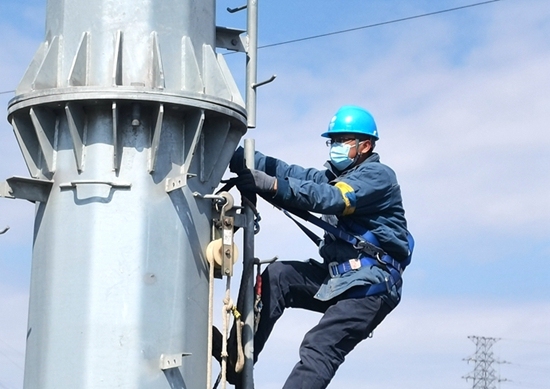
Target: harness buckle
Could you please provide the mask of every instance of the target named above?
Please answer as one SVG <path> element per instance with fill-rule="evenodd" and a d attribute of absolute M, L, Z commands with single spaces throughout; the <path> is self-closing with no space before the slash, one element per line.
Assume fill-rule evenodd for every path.
<path fill-rule="evenodd" d="M 379 264 L 384 266 L 384 268 L 387 264 L 382 260 L 382 257 L 380 253 L 376 253 L 375 258 L 378 262 Z"/>
<path fill-rule="evenodd" d="M 361 260 L 357 258 L 352 258 L 354 259 L 351 259 L 347 262 L 349 263 L 352 270 L 356 270 L 362 267 L 362 265 Z"/>
<path fill-rule="evenodd" d="M 364 254 L 373 258 L 377 259 L 382 263 L 381 261 L 382 257 L 386 254 L 383 250 L 369 242 L 361 238 L 356 238 L 359 239 L 357 243 L 353 245 L 354 248 L 360 251 Z"/>
<path fill-rule="evenodd" d="M 334 278 L 339 275 L 338 268 L 338 262 L 337 262 L 333 261 L 335 262 L 330 262 L 328 265 L 328 272 L 331 278 Z"/>

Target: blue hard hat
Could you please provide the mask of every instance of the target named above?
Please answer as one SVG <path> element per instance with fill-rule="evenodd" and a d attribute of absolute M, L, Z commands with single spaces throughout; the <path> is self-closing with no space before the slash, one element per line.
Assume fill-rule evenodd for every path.
<path fill-rule="evenodd" d="M 377 127 L 373 117 L 369 112 L 362 108 L 357 106 L 347 105 L 348 106 L 343 106 L 338 110 L 329 123 L 328 131 L 321 135 L 328 138 L 335 134 L 342 133 L 351 133 L 371 136 L 378 140 L 379 139 Z"/>

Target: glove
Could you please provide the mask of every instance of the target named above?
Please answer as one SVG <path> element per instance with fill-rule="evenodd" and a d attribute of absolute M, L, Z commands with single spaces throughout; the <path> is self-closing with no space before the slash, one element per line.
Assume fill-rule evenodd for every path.
<path fill-rule="evenodd" d="M 244 154 L 244 148 L 240 146 L 239 146 L 234 153 L 230 161 L 229 167 L 231 172 L 239 174 L 241 171 L 245 169 Z"/>
<path fill-rule="evenodd" d="M 243 169 L 239 174 L 234 183 L 241 192 L 274 192 L 275 182 L 276 184 L 276 178 L 267 174 L 263 171 L 257 170 Z"/>

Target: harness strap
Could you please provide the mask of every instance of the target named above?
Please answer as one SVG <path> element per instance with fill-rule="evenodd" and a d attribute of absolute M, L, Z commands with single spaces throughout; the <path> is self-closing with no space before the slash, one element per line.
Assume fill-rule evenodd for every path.
<path fill-rule="evenodd" d="M 334 266 L 329 265 L 329 274 L 333 277 L 355 269 L 353 266 L 357 266 L 357 260 L 359 265 L 357 268 L 368 265 L 383 265 L 389 273 L 389 277 L 383 282 L 369 285 L 365 288 L 361 288 L 349 291 L 348 295 L 351 297 L 356 297 L 368 296 L 390 291 L 393 286 L 401 287 L 402 281 L 401 275 L 404 269 L 402 265 L 376 245 L 368 240 L 373 240 L 378 244 L 376 237 L 369 230 L 363 236 L 356 236 L 348 233 L 340 227 L 337 227 L 311 214 L 310 212 L 296 209 L 285 209 L 264 197 L 264 199 L 283 212 L 288 217 L 318 246 L 323 240 L 313 232 L 298 221 L 292 217 L 291 213 L 313 224 L 336 237 L 345 241 L 351 244 L 356 248 L 362 251 L 367 256 L 362 256 L 358 259 L 351 260 Z M 234 183 L 229 179 L 227 183 L 222 189 L 229 189 Z M 354 261 L 353 265 L 350 261 Z"/>
<path fill-rule="evenodd" d="M 290 214 L 291 213 L 313 224 L 336 237 L 345 241 L 351 244 L 356 248 L 362 251 L 367 255 L 374 257 L 382 257 L 387 255 L 383 250 L 363 237 L 356 236 L 348 233 L 344 230 L 329 223 L 317 217 L 306 211 L 291 209 L 286 210 L 279 207 L 278 208 L 282 210 L 285 215 L 292 219 L 295 223 L 300 225 L 300 223 L 293 218 Z M 307 229 L 305 226 L 301 225 L 302 230 Z M 371 232 L 372 239 L 375 236 Z"/>
<path fill-rule="evenodd" d="M 359 240 L 354 236 L 348 233 L 341 229 L 336 227 L 325 221 L 317 217 L 306 211 L 299 210 L 295 209 L 284 209 L 280 208 L 286 215 L 297 223 L 293 217 L 289 214 L 291 213 L 303 219 L 304 220 L 313 224 L 331 234 L 355 246 L 359 243 Z"/>
<path fill-rule="evenodd" d="M 282 208 L 283 213 L 293 221 L 318 247 L 324 239 L 321 238 L 312 231 L 291 216 L 289 212 L 283 209 Z"/>
<path fill-rule="evenodd" d="M 347 296 L 354 297 L 360 297 L 373 295 L 385 292 L 389 293 L 394 284 L 398 289 L 402 283 L 401 272 L 397 269 L 393 267 L 388 267 L 386 268 L 390 275 L 384 282 L 369 285 L 363 288 L 357 288 L 349 291 Z M 358 259 L 351 259 L 342 263 L 333 262 L 328 265 L 329 274 L 332 278 L 352 270 L 356 270 L 365 266 L 376 266 L 380 264 L 380 261 L 374 258 L 368 257 L 362 257 Z"/>
<path fill-rule="evenodd" d="M 393 270 L 390 268 L 390 277 L 386 278 L 385 282 L 381 282 L 376 284 L 367 285 L 362 287 L 356 287 L 349 289 L 346 293 L 347 297 L 356 298 L 375 295 L 383 293 L 389 293 L 394 285 L 398 290 L 401 286 L 403 281 L 400 275 L 392 275 Z"/>
<path fill-rule="evenodd" d="M 375 266 L 379 264 L 377 260 L 373 258 L 369 257 L 364 257 L 357 259 L 351 259 L 342 263 L 334 262 L 329 263 L 328 268 L 330 276 L 334 278 L 349 271 L 358 269 L 365 266 Z"/>
<path fill-rule="evenodd" d="M 360 260 L 370 257 L 375 258 L 376 264 L 381 264 L 387 267 L 396 269 L 400 275 L 404 270 L 401 264 L 386 253 L 379 247 L 368 240 L 376 240 L 373 234 L 369 232 L 365 236 L 359 237 L 349 234 L 341 228 L 336 227 L 325 221 L 313 215 L 306 211 L 293 210 L 291 211 L 281 208 L 284 214 L 296 223 L 302 231 L 304 231 L 318 246 L 321 239 L 305 226 L 292 217 L 291 212 L 305 220 L 319 227 L 337 237 L 351 244 L 362 252 L 367 255 Z M 346 271 L 354 270 L 349 263 L 343 262 L 342 266 L 350 266 Z"/>

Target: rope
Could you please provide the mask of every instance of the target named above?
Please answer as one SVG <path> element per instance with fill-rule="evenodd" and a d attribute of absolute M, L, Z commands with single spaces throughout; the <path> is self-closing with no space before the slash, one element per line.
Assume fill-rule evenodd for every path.
<path fill-rule="evenodd" d="M 213 258 L 209 263 L 209 291 L 208 314 L 208 319 L 207 358 L 207 389 L 211 388 L 212 364 L 213 336 L 213 332 L 212 328 L 213 324 L 213 307 L 214 285 L 214 263 Z"/>
<path fill-rule="evenodd" d="M 242 345 L 242 329 L 244 325 L 241 319 L 239 313 L 239 318 L 235 317 L 236 323 L 237 329 L 236 327 L 237 343 L 237 355 L 238 353 L 237 361 L 235 365 L 235 373 L 239 373 L 243 371 L 245 361 L 244 352 Z M 236 309 L 234 309 L 237 313 Z"/>
<path fill-rule="evenodd" d="M 227 344 L 229 321 L 229 316 L 231 311 L 233 307 L 233 303 L 230 297 L 230 283 L 231 277 L 227 276 L 226 291 L 224 301 L 223 299 L 224 304 L 222 308 L 223 327 L 222 330 L 222 355 L 221 353 L 222 361 L 221 368 L 222 382 L 222 389 L 226 389 L 227 379 L 226 381 L 227 373 L 227 360 L 228 356 L 227 349 Z"/>
<path fill-rule="evenodd" d="M 241 315 L 230 297 L 230 287 L 231 277 L 228 276 L 226 286 L 226 294 L 223 302 L 224 304 L 222 308 L 223 321 L 222 338 L 222 350 L 221 379 L 222 389 L 226 389 L 227 379 L 227 364 L 229 355 L 227 350 L 228 342 L 229 325 L 230 315 L 233 314 L 236 333 L 237 351 L 237 359 L 234 367 L 235 373 L 239 373 L 243 370 L 245 361 L 244 352 L 242 345 L 242 329 L 244 325 L 241 319 Z"/>

